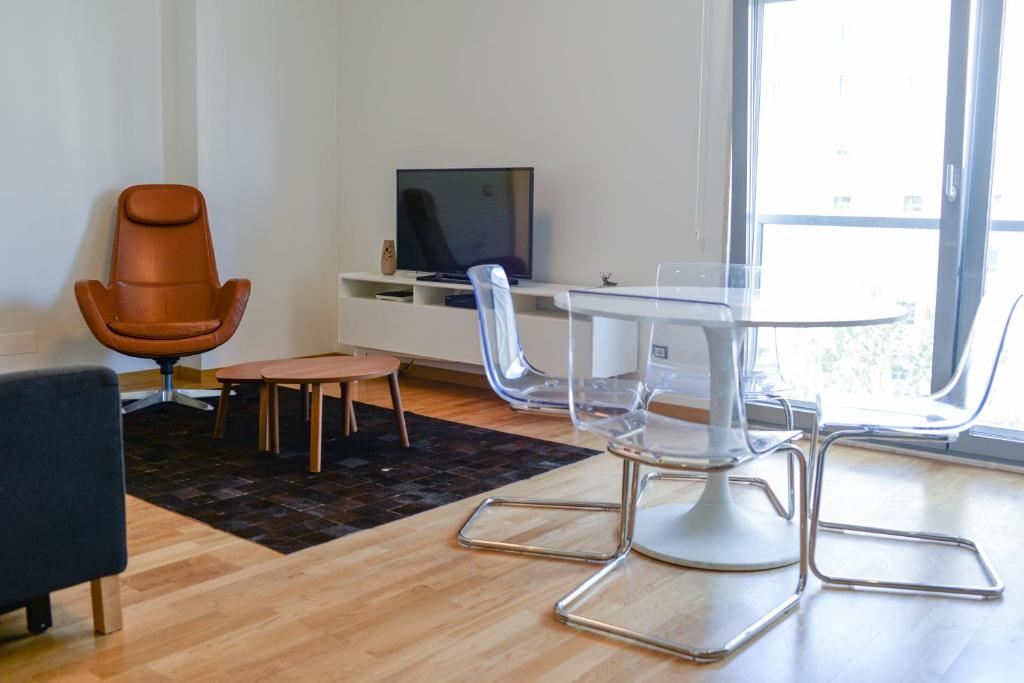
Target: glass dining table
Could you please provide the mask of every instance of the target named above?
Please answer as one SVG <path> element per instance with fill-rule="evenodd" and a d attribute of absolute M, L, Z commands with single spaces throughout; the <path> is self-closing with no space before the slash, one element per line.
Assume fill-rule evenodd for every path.
<path fill-rule="evenodd" d="M 635 549 L 656 559 L 684 566 L 731 571 L 777 568 L 799 561 L 798 521 L 738 504 L 730 494 L 728 473 L 709 473 L 702 492 L 696 503 L 671 503 L 641 507 L 636 520 Z M 735 324 L 742 328 L 790 328 L 845 327 L 890 324 L 906 318 L 909 312 L 896 302 L 860 297 L 856 293 L 795 291 L 790 287 L 760 288 L 647 286 L 643 287 L 615 287 L 616 294 L 636 297 L 635 304 L 619 297 L 608 297 L 607 304 L 592 304 L 586 313 L 598 317 L 644 321 L 656 320 L 672 307 L 658 307 L 658 300 L 686 300 L 729 305 Z M 717 371 L 710 378 L 709 422 L 713 426 L 729 427 L 732 416 L 729 408 L 740 385 L 733 371 Z M 736 368 L 736 363 L 714 361 L 737 352 L 730 335 L 723 336 L 714 326 L 704 326 L 712 368 Z M 568 310 L 568 294 L 555 297 L 555 306 Z"/>

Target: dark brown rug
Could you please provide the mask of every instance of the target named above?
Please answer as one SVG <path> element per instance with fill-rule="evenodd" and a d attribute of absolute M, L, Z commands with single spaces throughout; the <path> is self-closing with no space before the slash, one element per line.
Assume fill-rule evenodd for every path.
<path fill-rule="evenodd" d="M 281 390 L 281 454 L 273 455 L 257 451 L 258 395 L 254 389 L 243 386 L 231 400 L 226 437 L 212 439 L 214 415 L 168 403 L 125 416 L 124 429 L 127 490 L 132 495 L 286 554 L 497 488 L 596 455 L 596 451 L 406 413 L 412 448 L 400 447 L 391 410 L 357 402 L 358 432 L 346 438 L 340 435 L 341 401 L 325 396 L 323 471 L 317 475 L 308 472 L 308 424 L 303 418 L 297 391 Z"/>

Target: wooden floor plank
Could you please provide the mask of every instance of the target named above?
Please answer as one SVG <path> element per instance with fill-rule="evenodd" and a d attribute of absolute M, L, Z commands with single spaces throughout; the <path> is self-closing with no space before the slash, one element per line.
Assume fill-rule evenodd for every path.
<path fill-rule="evenodd" d="M 1005 599 L 994 603 L 901 595 L 825 590 L 812 578 L 800 610 L 725 663 L 701 667 L 557 624 L 552 615 L 552 603 L 596 570 L 596 566 L 462 549 L 454 534 L 481 496 L 285 556 L 131 497 L 128 501 L 129 566 L 122 578 L 124 631 L 105 637 L 93 635 L 87 584 L 53 595 L 55 627 L 40 637 L 26 634 L 22 614 L 0 615 L 0 680 L 163 681 L 175 680 L 514 681 L 706 681 L 1001 680 L 1017 672 L 1017 647 L 1024 629 L 1024 602 L 1014 587 L 1024 584 L 1024 550 L 1018 540 L 1024 523 L 1024 489 L 1020 475 L 851 448 L 836 448 L 827 472 L 828 516 L 862 522 L 947 531 L 975 537 L 986 546 L 1009 585 Z M 749 615 L 791 589 L 793 569 L 732 575 L 675 568 L 636 555 L 588 611 L 701 641 L 741 628 Z M 407 410 L 473 425 L 599 448 L 600 444 L 563 419 L 512 413 L 487 390 L 403 377 L 402 391 Z M 948 549 L 892 549 L 883 543 L 823 537 L 822 561 L 839 570 L 868 569 L 977 580 L 977 567 Z M 500 509 L 482 519 L 478 530 L 514 538 L 597 545 L 614 541 L 614 516 Z M 507 494 L 616 499 L 621 463 L 610 455 L 602 455 L 502 489 Z M 651 501 L 694 499 L 700 487 L 690 484 L 664 484 L 651 493 Z M 357 400 L 387 407 L 391 400 L 386 382 L 372 381 L 358 387 Z M 755 463 L 750 469 L 782 486 L 785 465 L 780 459 Z M 766 506 L 758 491 L 737 488 L 736 495 L 745 505 Z"/>

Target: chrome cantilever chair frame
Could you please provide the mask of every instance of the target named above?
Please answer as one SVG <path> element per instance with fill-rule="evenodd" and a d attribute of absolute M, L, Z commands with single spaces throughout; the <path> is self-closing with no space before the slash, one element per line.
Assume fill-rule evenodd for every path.
<path fill-rule="evenodd" d="M 501 369 L 493 367 L 498 361 L 489 346 L 496 343 L 487 318 L 487 310 L 494 310 L 494 297 L 501 297 L 506 309 L 501 312 L 507 316 L 505 333 L 511 337 L 509 341 L 523 374 L 535 375 L 541 379 L 549 376 L 529 363 L 522 350 L 515 323 L 510 290 L 504 269 L 498 265 L 482 265 L 471 268 L 468 273 L 476 296 L 481 337 L 481 348 L 487 379 L 497 394 L 508 402 L 513 411 L 569 417 L 568 399 L 564 404 L 530 402 L 519 400 L 501 385 L 501 379 L 494 373 L 502 373 Z M 496 507 L 513 507 L 587 512 L 622 513 L 622 502 L 492 496 L 484 499 L 472 512 L 458 531 L 457 538 L 460 545 L 467 548 L 499 551 L 532 556 L 600 563 L 606 562 L 618 555 L 622 547 L 622 526 L 620 522 L 620 542 L 617 548 L 608 551 L 552 547 L 475 538 L 470 535 L 472 527 L 488 509 Z M 626 495 L 624 466 L 622 497 Z M 551 378 L 556 384 L 565 379 Z"/>
<path fill-rule="evenodd" d="M 588 598 L 600 585 L 625 563 L 632 549 L 637 509 L 650 482 L 672 475 L 687 473 L 704 475 L 736 466 L 731 464 L 708 468 L 698 468 L 679 463 L 671 465 L 676 471 L 671 473 L 653 472 L 646 474 L 638 485 L 641 463 L 631 459 L 630 451 L 609 445 L 609 451 L 623 458 L 630 468 L 628 497 L 624 495 L 625 507 L 621 516 L 622 531 L 620 552 L 609 563 L 558 601 L 554 608 L 556 619 L 562 623 L 613 636 L 701 663 L 708 663 L 724 659 L 773 625 L 797 607 L 806 586 L 809 562 L 807 538 L 809 525 L 807 495 L 800 495 L 799 525 L 800 556 L 797 583 L 792 594 L 724 643 L 706 647 L 693 646 L 649 633 L 617 625 L 575 613 L 573 609 Z M 778 447 L 776 452 L 787 452 L 787 462 L 796 462 L 801 492 L 808 488 L 807 460 L 800 448 L 789 442 Z M 627 476 L 624 469 L 624 489 L 627 484 Z M 781 503 L 776 510 L 782 515 Z"/>
<path fill-rule="evenodd" d="M 470 534 L 472 528 L 487 509 L 498 507 L 514 507 L 587 512 L 621 512 L 622 502 L 492 496 L 483 500 L 471 513 L 458 532 L 457 539 L 461 546 L 468 548 L 500 551 L 526 555 L 598 563 L 609 562 L 621 552 L 621 547 L 607 551 L 550 547 L 474 538 Z M 501 385 L 500 368 L 492 367 L 496 360 L 488 345 L 496 341 L 488 338 L 492 333 L 486 315 L 487 306 L 494 303 L 487 300 L 488 294 L 496 291 L 498 296 L 508 297 L 506 315 L 511 312 L 511 295 L 504 269 L 497 265 L 480 265 L 469 269 L 469 275 L 477 298 L 482 354 L 488 380 L 497 394 L 508 402 L 513 411 L 569 418 L 570 414 L 567 395 L 564 404 L 536 403 L 519 400 Z M 789 485 L 788 508 L 784 508 L 768 482 L 762 478 L 739 476 L 729 476 L 730 483 L 754 486 L 762 489 L 773 508 L 780 515 L 792 520 L 794 510 L 793 467 L 789 462 Z M 546 377 L 565 386 L 565 378 L 551 377 L 531 364 L 523 353 L 514 321 L 511 315 L 506 321 L 505 333 L 511 335 L 511 346 L 523 371 L 540 379 Z M 697 480 L 706 478 L 706 474 L 697 472 L 661 473 L 656 479 Z M 653 396 L 643 398 L 643 407 L 647 407 Z M 786 411 L 791 421 L 792 409 Z M 626 493 L 624 478 L 622 496 Z"/>
<path fill-rule="evenodd" d="M 626 547 L 626 520 L 622 517 L 628 509 L 626 503 L 628 491 L 629 473 L 628 463 L 624 463 L 622 478 L 622 502 L 584 501 L 493 496 L 485 499 L 477 506 L 458 531 L 458 542 L 466 548 L 502 551 L 517 554 L 600 563 L 608 562 L 623 552 Z M 620 512 L 619 539 L 617 547 L 610 551 L 579 550 L 470 538 L 469 531 L 482 513 L 489 507 L 515 507 L 566 510 L 590 512 Z"/>
<path fill-rule="evenodd" d="M 976 542 L 968 538 L 930 532 L 910 531 L 822 521 L 820 517 L 826 455 L 831 446 L 841 440 L 883 439 L 888 440 L 934 440 L 951 441 L 975 424 L 988 400 L 1011 323 L 1024 295 L 1017 292 L 998 292 L 985 296 L 976 314 L 968 340 L 954 375 L 942 390 L 921 400 L 954 408 L 959 410 L 933 426 L 851 424 L 836 420 L 834 424 L 823 421 L 820 396 L 818 414 L 811 437 L 813 459 L 812 524 L 809 543 L 811 569 L 827 587 L 868 588 L 990 599 L 1000 598 L 1005 586 L 988 556 Z M 928 583 L 870 578 L 831 576 L 818 567 L 816 556 L 819 530 L 954 546 L 962 548 L 972 553 L 990 582 L 985 586 Z M 831 426 L 836 429 L 822 439 L 821 432 Z"/>
<path fill-rule="evenodd" d="M 612 561 L 561 599 L 554 606 L 555 617 L 559 622 L 626 640 L 699 662 L 721 660 L 758 636 L 796 608 L 807 584 L 808 569 L 808 471 L 806 455 L 792 442 L 801 436 L 797 431 L 754 434 L 748 429 L 735 354 L 737 328 L 730 308 L 723 304 L 688 300 L 660 294 L 656 297 L 574 290 L 567 295 L 570 314 L 570 410 L 577 428 L 608 439 L 607 451 L 631 464 L 628 480 L 629 495 L 623 500 L 624 547 Z M 730 470 L 774 453 L 782 453 L 798 470 L 799 509 L 795 510 L 798 575 L 793 592 L 723 643 L 705 646 L 689 644 L 664 636 L 585 616 L 578 611 L 627 561 L 632 550 L 639 505 L 650 484 L 658 479 L 716 475 L 721 484 Z M 650 413 L 645 409 L 610 400 L 590 390 L 589 368 L 575 359 L 590 357 L 587 329 L 593 318 L 606 317 L 637 321 L 637 337 L 645 339 L 649 330 L 652 345 L 670 342 L 680 345 L 693 343 L 694 334 L 707 342 L 707 360 L 700 359 L 698 354 L 684 361 L 655 360 L 653 353 L 638 374 L 644 387 L 658 386 L 660 392 L 707 401 L 712 410 L 710 424 L 706 426 Z M 709 383 L 694 386 L 688 378 L 707 375 Z M 657 468 L 641 478 L 640 465 Z M 776 513 L 785 510 L 777 500 Z"/>
<path fill-rule="evenodd" d="M 978 543 L 968 538 L 930 532 L 910 531 L 822 521 L 820 517 L 821 496 L 823 487 L 825 457 L 830 446 L 840 440 L 861 440 L 882 438 L 888 440 L 910 439 L 918 441 L 923 440 L 923 436 L 867 430 L 845 430 L 831 433 L 822 440 L 814 458 L 811 513 L 811 528 L 808 542 L 811 570 L 823 583 L 825 587 L 844 588 L 868 588 L 907 592 L 939 594 L 951 596 L 974 597 L 990 600 L 1000 598 L 1006 586 L 987 554 Z M 955 584 L 937 584 L 870 578 L 842 577 L 827 574 L 818 567 L 816 556 L 819 530 L 960 547 L 972 553 L 989 582 L 988 586 L 974 586 Z M 933 440 L 949 441 L 949 437 L 933 437 Z M 812 439 L 812 446 L 820 438 L 816 433 Z"/>
<path fill-rule="evenodd" d="M 619 512 L 624 508 L 621 502 L 585 501 L 499 496 L 489 496 L 479 503 L 460 528 L 457 537 L 459 544 L 466 548 L 501 551 L 518 554 L 595 563 L 606 563 L 618 557 L 624 550 L 625 540 L 621 537 L 625 521 L 620 519 L 620 542 L 617 548 L 611 551 L 577 550 L 472 538 L 469 532 L 478 519 L 486 510 L 496 507 L 513 507 L 579 511 L 584 512 Z M 795 511 L 794 485 L 789 486 L 789 507 L 783 505 L 768 482 L 764 478 L 730 475 L 729 483 L 761 488 L 777 515 L 791 521 Z M 698 471 L 677 471 L 673 472 L 655 471 L 645 475 L 645 486 L 654 481 L 683 481 L 706 480 L 708 472 Z M 622 500 L 626 501 L 628 482 L 628 477 L 624 467 L 622 485 Z M 568 410 L 562 411 L 547 409 L 544 414 L 569 416 Z M 791 479 L 794 472 L 793 459 L 787 459 Z M 525 408 L 530 412 L 538 412 L 537 408 Z"/>

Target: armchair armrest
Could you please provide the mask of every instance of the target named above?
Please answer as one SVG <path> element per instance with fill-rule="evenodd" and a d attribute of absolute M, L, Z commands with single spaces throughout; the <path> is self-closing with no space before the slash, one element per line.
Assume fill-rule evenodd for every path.
<path fill-rule="evenodd" d="M 112 341 L 113 336 L 106 324 L 116 318 L 116 309 L 111 291 L 106 288 L 101 282 L 94 280 L 78 280 L 75 284 L 75 294 L 78 305 L 88 327 L 95 337 L 104 345 L 113 348 Z"/>
<path fill-rule="evenodd" d="M 251 280 L 243 279 L 231 279 L 223 283 L 217 293 L 214 305 L 214 316 L 221 321 L 221 326 L 217 333 L 224 336 L 222 343 L 234 333 L 240 323 L 245 310 L 251 289 Z"/>

